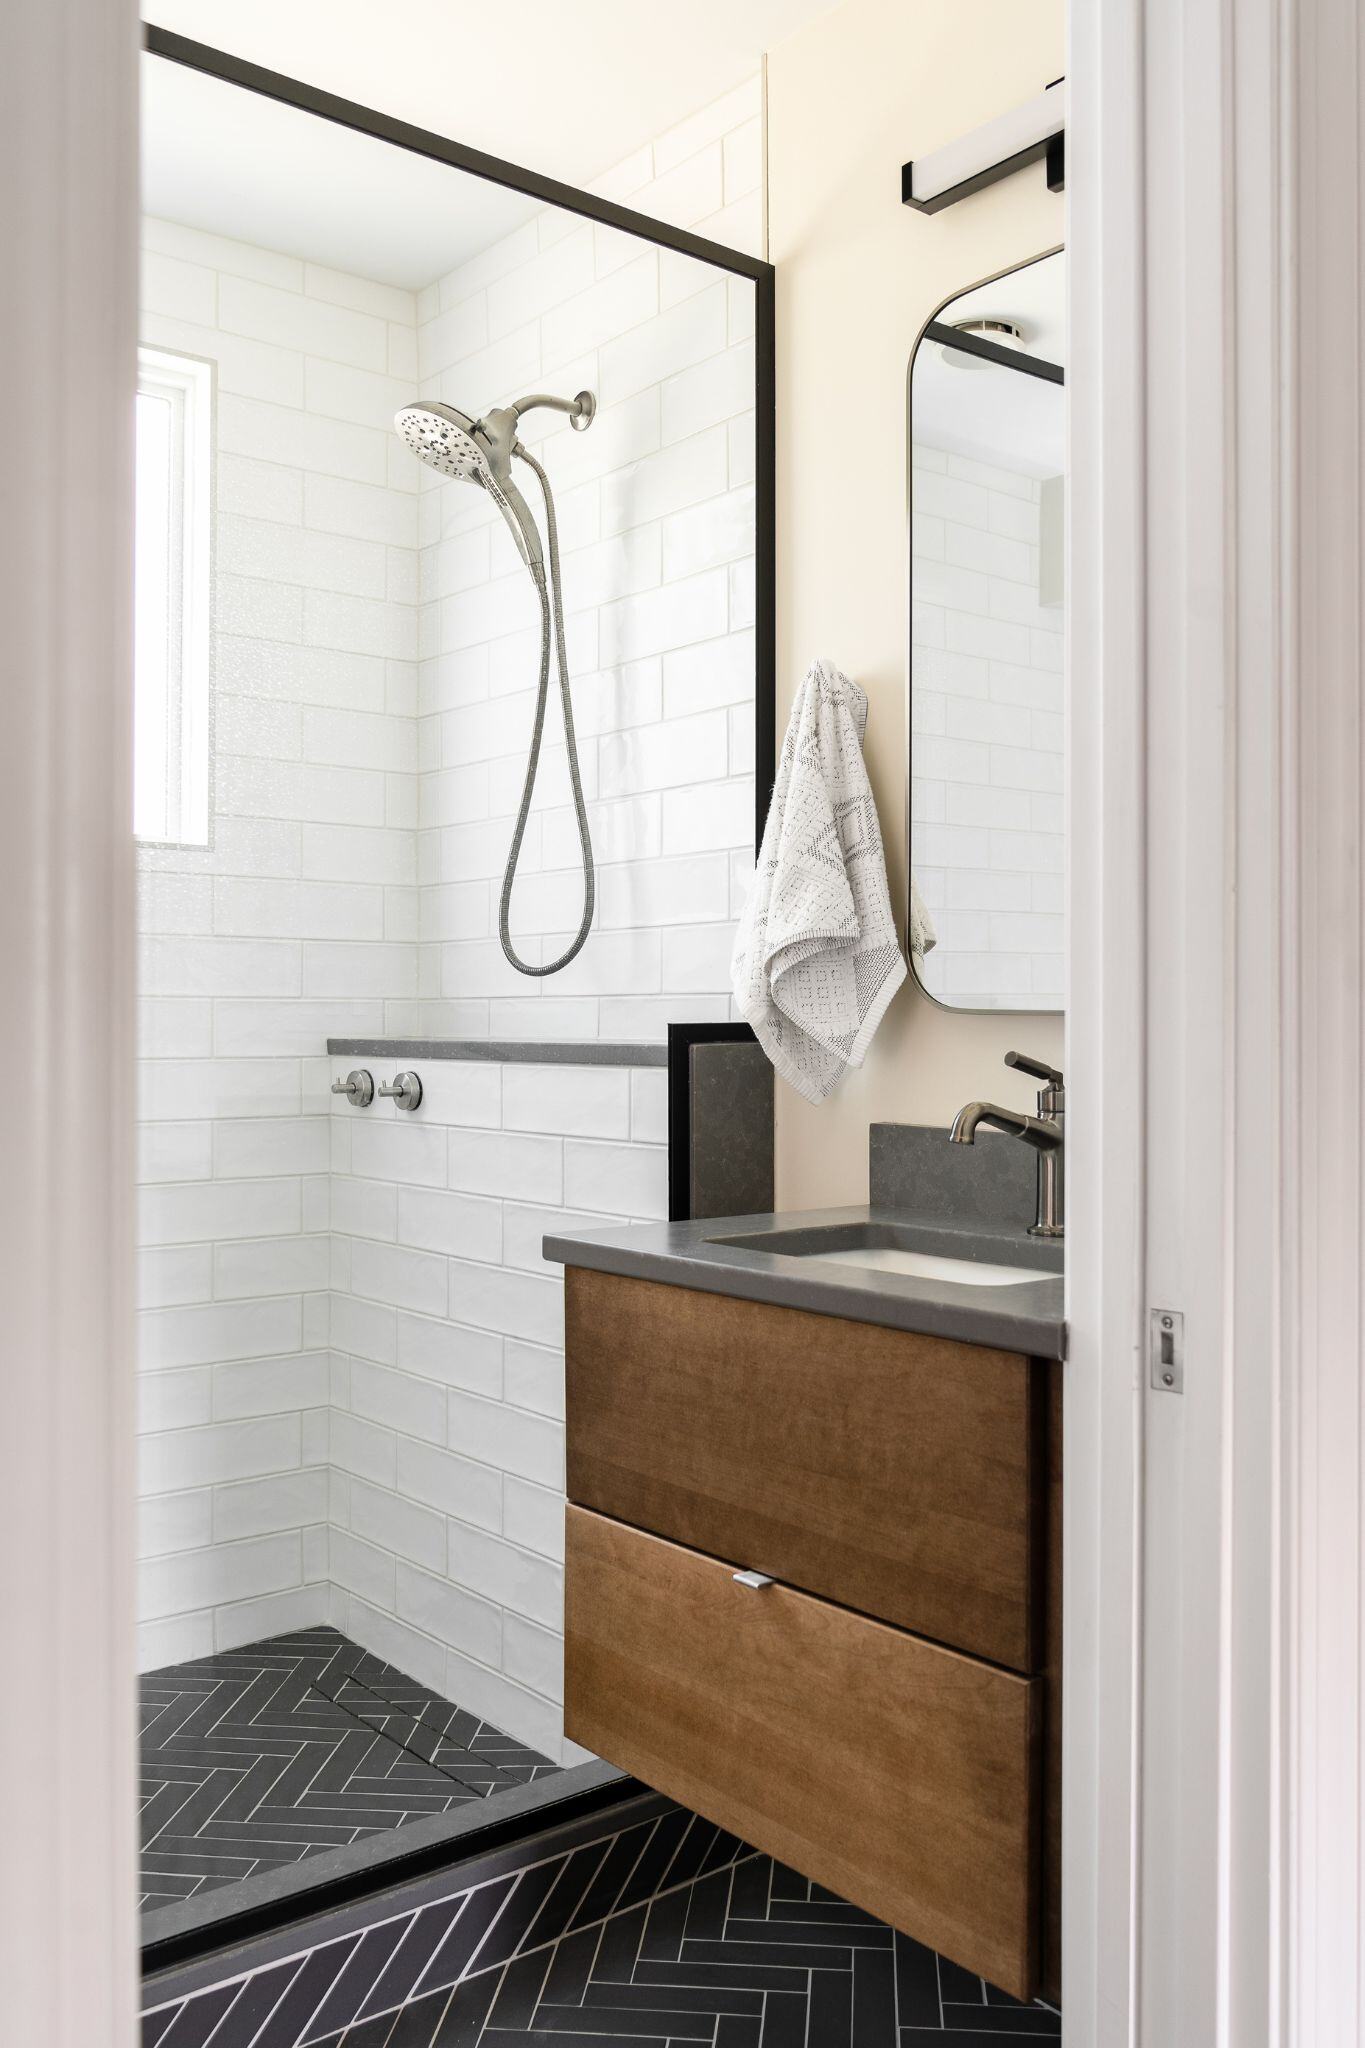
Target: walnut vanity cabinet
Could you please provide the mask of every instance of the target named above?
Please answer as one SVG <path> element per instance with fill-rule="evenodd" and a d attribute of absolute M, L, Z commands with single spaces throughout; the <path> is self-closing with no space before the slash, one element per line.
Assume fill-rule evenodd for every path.
<path fill-rule="evenodd" d="M 570 1266 L 566 1273 L 567 1471 L 566 1728 L 573 1739 L 1020 1998 L 1057 1992 L 1060 1669 L 1060 1398 L 1057 1368 L 1045 1360 Z M 757 1588 L 734 1578 L 740 1569 L 773 1581 Z"/>

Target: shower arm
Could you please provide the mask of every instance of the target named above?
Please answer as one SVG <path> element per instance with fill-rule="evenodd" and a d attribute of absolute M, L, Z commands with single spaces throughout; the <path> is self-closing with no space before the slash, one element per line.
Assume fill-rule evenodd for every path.
<path fill-rule="evenodd" d="M 571 399 L 548 393 L 532 393 L 514 402 L 508 409 L 516 420 L 530 409 L 547 408 L 568 415 L 572 427 L 579 431 L 585 430 L 591 423 L 597 407 L 594 394 L 584 389 Z"/>

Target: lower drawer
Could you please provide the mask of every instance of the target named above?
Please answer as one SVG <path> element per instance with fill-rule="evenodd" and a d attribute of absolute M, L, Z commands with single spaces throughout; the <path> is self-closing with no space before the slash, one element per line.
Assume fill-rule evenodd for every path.
<path fill-rule="evenodd" d="M 574 1740 L 1021 1999 L 1034 1996 L 1040 1910 L 1038 1891 L 1040 1692 L 1037 1684 L 780 1584 L 752 1589 L 734 1581 L 734 1567 L 571 1505 L 566 1514 L 566 1729 Z"/>

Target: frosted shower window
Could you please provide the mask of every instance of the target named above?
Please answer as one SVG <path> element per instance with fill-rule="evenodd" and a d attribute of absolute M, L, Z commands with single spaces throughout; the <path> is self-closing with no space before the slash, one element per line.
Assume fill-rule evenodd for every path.
<path fill-rule="evenodd" d="M 140 840 L 203 846 L 209 843 L 209 621 L 210 601 L 212 369 L 208 362 L 145 348 L 140 351 L 136 422 L 136 500 L 134 825 Z"/>

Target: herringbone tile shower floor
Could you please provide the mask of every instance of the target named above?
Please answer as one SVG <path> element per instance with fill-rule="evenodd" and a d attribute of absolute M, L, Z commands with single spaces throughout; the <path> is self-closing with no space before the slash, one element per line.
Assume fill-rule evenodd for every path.
<path fill-rule="evenodd" d="M 558 1766 L 323 1626 L 148 1674 L 141 1682 L 141 1760 L 143 1907 L 162 1906 L 476 1800 L 552 1773 Z"/>

